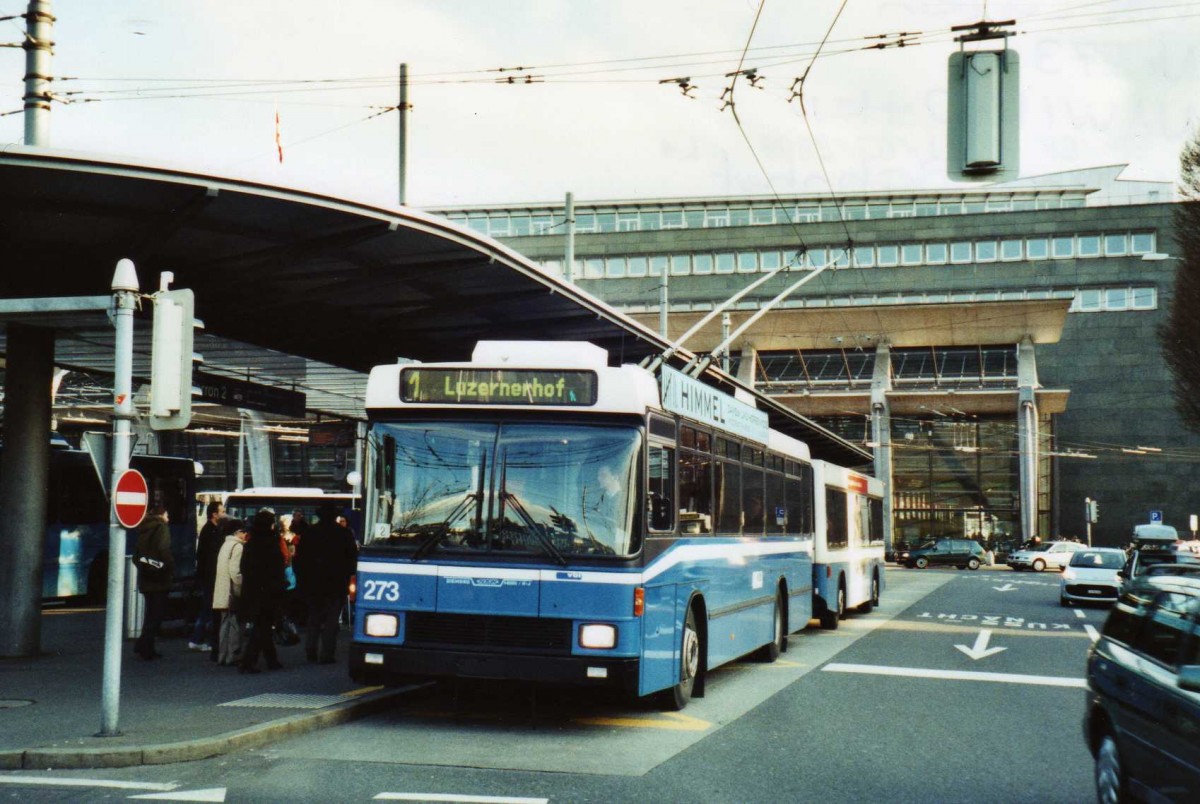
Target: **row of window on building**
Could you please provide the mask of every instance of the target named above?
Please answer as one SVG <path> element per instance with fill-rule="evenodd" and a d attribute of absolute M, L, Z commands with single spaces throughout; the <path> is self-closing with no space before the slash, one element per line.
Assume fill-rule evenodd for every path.
<path fill-rule="evenodd" d="M 1024 289 L 980 291 L 871 294 L 808 297 L 784 300 L 775 306 L 779 309 L 877 306 L 1063 299 L 1073 299 L 1069 311 L 1078 313 L 1156 310 L 1158 306 L 1157 289 L 1152 286 L 1112 286 L 1069 289 Z M 671 303 L 671 312 L 709 311 L 715 305 L 711 302 L 695 303 Z M 626 314 L 644 314 L 657 311 L 657 305 L 620 305 Z M 742 301 L 729 308 L 733 310 L 756 310 L 761 306 L 759 301 Z"/>
<path fill-rule="evenodd" d="M 676 205 L 653 208 L 642 205 L 636 208 L 598 207 L 576 208 L 575 233 L 581 234 L 776 225 L 956 215 L 1085 207 L 1085 196 L 1078 191 L 1045 193 L 1003 194 L 979 194 L 947 199 L 934 198 L 848 199 L 840 203 L 793 199 L 775 202 L 705 205 Z M 446 218 L 486 235 L 498 238 L 564 234 L 564 208 L 551 209 L 468 211 L 443 211 Z"/>
<path fill-rule="evenodd" d="M 1134 256 L 1154 253 L 1156 243 L 1156 233 L 1147 231 L 1079 234 L 1058 236 L 852 246 L 814 246 L 802 252 L 797 250 L 759 250 L 595 257 L 575 260 L 575 279 L 617 279 L 662 276 L 666 270 L 673 276 L 769 272 L 784 266 L 805 270 L 814 270 L 831 266 L 836 269 L 906 267 L 1065 259 Z M 562 276 L 562 261 L 548 260 L 541 263 L 543 270 Z"/>

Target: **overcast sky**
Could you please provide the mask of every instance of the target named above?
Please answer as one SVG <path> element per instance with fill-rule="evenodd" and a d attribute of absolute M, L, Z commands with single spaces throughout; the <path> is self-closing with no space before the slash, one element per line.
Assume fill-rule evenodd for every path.
<path fill-rule="evenodd" d="M 70 103 L 53 106 L 50 147 L 103 153 L 226 176 L 271 182 L 373 203 L 392 204 L 397 200 L 397 112 L 398 64 L 409 64 L 408 203 L 416 207 L 559 200 L 570 190 L 579 202 L 603 199 L 947 187 L 945 148 L 947 60 L 958 48 L 948 29 L 982 19 L 1016 21 L 1011 45 L 1021 56 L 1021 175 L 1128 162 L 1127 178 L 1175 181 L 1179 148 L 1200 122 L 1200 3 L 1177 0 L 1072 0 L 882 2 L 842 0 L 766 0 L 755 27 L 760 0 L 277 0 L 54 0 L 54 91 Z M 20 110 L 25 56 L 20 49 L 0 49 L 0 112 Z M 742 68 L 758 67 L 761 90 L 740 77 L 732 89 L 742 129 L 720 98 L 750 41 Z M 0 117 L 0 144 L 22 142 L 20 114 Z M 810 67 L 803 94 L 809 126 L 789 88 Z M 4 21 L 0 41 L 19 42 L 24 22 Z M 0 0 L 0 15 L 22 14 L 27 0 Z M 898 32 L 911 32 L 904 48 L 863 49 L 878 42 L 896 43 Z M 276 109 L 285 159 L 280 165 L 275 146 Z M 695 87 L 688 98 L 672 80 L 687 77 Z M 820 59 L 812 57 L 829 31 Z"/>

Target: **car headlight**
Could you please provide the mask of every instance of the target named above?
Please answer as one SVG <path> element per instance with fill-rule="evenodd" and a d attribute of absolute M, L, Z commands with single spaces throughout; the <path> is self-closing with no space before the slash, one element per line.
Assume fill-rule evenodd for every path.
<path fill-rule="evenodd" d="M 398 619 L 396 615 L 390 614 L 377 614 L 366 614 L 364 625 L 364 631 L 367 636 L 380 638 L 395 637 L 398 633 Z"/>
<path fill-rule="evenodd" d="M 616 646 L 616 627 L 606 624 L 585 624 L 580 626 L 579 633 L 579 646 L 588 649 L 610 649 Z"/>
<path fill-rule="evenodd" d="M 1068 568 L 1063 571 L 1062 575 L 1062 579 L 1066 582 L 1072 582 L 1076 580 L 1076 573 L 1069 568 Z"/>

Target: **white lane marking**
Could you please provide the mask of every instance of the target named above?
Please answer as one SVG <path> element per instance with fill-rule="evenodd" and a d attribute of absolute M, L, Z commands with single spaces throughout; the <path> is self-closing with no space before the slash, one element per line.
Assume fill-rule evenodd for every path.
<path fill-rule="evenodd" d="M 1086 632 L 1093 642 L 1097 642 L 1100 637 L 1100 634 L 1096 628 L 1090 624 L 1086 624 L 1083 626 Z"/>
<path fill-rule="evenodd" d="M 398 793 L 384 792 L 375 796 L 374 800 L 391 800 L 425 802 L 453 802 L 465 804 L 546 804 L 550 799 L 544 798 L 510 797 L 482 796 L 450 794 L 416 793 Z"/>
<path fill-rule="evenodd" d="M 1080 688 L 1086 688 L 1086 680 L 1082 678 L 1073 678 L 970 671 L 962 671 L 833 663 L 822 667 L 823 671 L 893 676 L 899 677 L 992 682 Z"/>
<path fill-rule="evenodd" d="M 994 586 L 993 589 L 1001 592 L 1012 591 L 1018 588 L 1011 583 L 1007 583 L 1002 587 Z"/>
<path fill-rule="evenodd" d="M 1074 612 L 1077 619 L 1085 619 L 1086 617 L 1085 613 L 1079 609 L 1075 609 Z"/>
<path fill-rule="evenodd" d="M 71 778 L 57 778 L 49 777 L 16 775 L 18 776 L 0 776 L 0 783 L 20 785 L 32 785 L 78 787 L 97 787 L 136 790 L 171 791 L 178 788 L 179 784 L 169 783 L 132 782 L 127 781 Z"/>
<path fill-rule="evenodd" d="M 194 790 L 185 790 L 168 793 L 158 793 L 130 796 L 129 799 L 193 802 L 215 802 L 219 804 L 225 802 L 226 787 Z"/>

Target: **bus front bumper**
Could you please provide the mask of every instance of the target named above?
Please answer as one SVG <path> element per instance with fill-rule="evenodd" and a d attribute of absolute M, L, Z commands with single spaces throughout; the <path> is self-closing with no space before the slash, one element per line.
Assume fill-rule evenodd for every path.
<path fill-rule="evenodd" d="M 637 692 L 639 683 L 639 661 L 635 658 L 608 658 L 592 656 L 555 656 L 489 653 L 440 649 L 409 648 L 355 643 L 350 647 L 349 666 L 351 678 L 360 684 L 394 684 L 417 678 L 435 678 L 448 677 L 528 681 L 577 686 L 595 686 Z"/>

